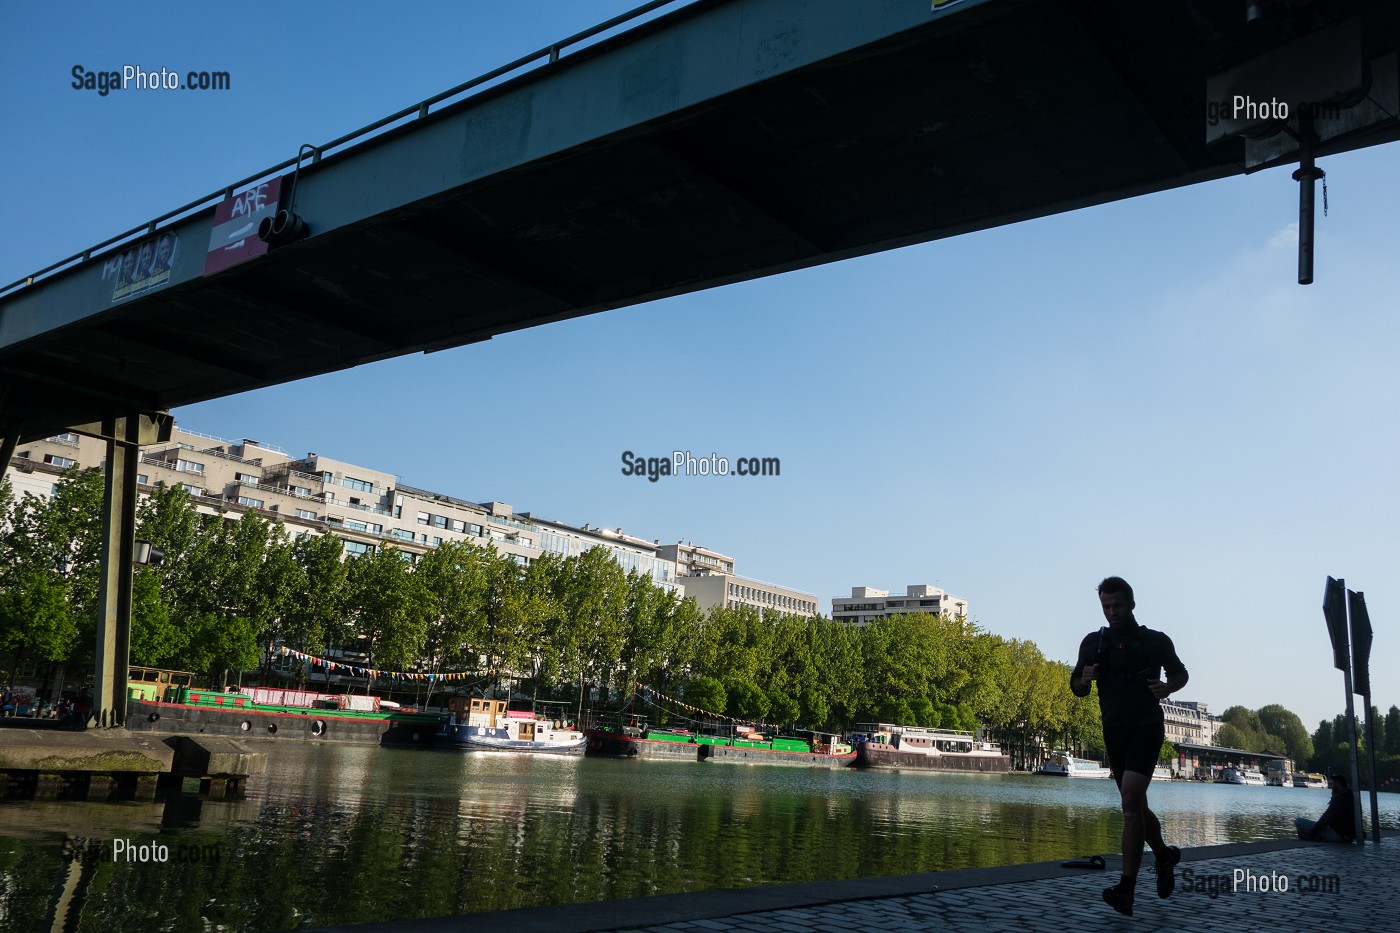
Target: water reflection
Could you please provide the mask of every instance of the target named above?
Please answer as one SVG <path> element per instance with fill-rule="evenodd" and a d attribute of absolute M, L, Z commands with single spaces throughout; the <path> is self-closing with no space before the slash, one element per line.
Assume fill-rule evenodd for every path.
<path fill-rule="evenodd" d="M 629 897 L 646 894 L 962 868 L 1065 858 L 1116 849 L 1120 825 L 1112 783 L 1004 776 L 839 771 L 354 748 L 278 745 L 267 775 L 251 783 L 246 798 L 224 802 L 176 798 L 151 805 L 0 801 L 0 929 L 182 930 L 211 925 L 250 931 Z M 1173 841 L 1188 845 L 1290 836 L 1293 817 L 1322 811 L 1326 791 L 1154 784 L 1151 797 Z M 77 857 L 86 841 L 115 838 L 182 846 L 219 857 L 149 864 Z M 1390 794 L 1382 802 L 1385 825 L 1400 825 L 1400 809 Z"/>

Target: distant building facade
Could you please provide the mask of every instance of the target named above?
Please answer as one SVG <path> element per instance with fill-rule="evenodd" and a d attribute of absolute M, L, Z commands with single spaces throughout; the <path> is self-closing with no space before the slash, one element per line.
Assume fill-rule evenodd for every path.
<path fill-rule="evenodd" d="M 1210 715 L 1206 704 L 1193 701 L 1169 700 L 1161 701 L 1164 717 L 1166 740 L 1174 743 L 1209 746 L 1215 745 L 1215 734 L 1219 727 L 1221 720 Z"/>
<path fill-rule="evenodd" d="M 660 555 L 674 563 L 686 596 L 694 598 L 698 609 L 703 612 L 711 608 L 749 607 L 757 610 L 762 617 L 770 614 L 814 616 L 819 609 L 816 595 L 736 575 L 734 558 L 688 542 L 677 542 L 676 544 L 658 545 Z"/>
<path fill-rule="evenodd" d="M 862 626 L 885 616 L 908 613 L 945 614 L 955 618 L 967 618 L 967 601 L 951 595 L 938 587 L 926 585 L 909 585 L 905 594 L 891 596 L 888 590 L 865 587 L 852 587 L 851 597 L 837 597 L 832 600 L 832 620 L 852 625 Z"/>
<path fill-rule="evenodd" d="M 143 448 L 136 482 L 143 496 L 163 486 L 185 488 L 198 512 L 235 519 L 249 509 L 284 524 L 290 534 L 335 535 L 348 555 L 362 555 L 393 545 L 411 562 L 447 541 L 488 545 L 525 567 L 545 553 L 576 557 L 592 547 L 605 547 L 624 569 L 649 575 L 655 584 L 683 596 L 694 596 L 701 611 L 714 606 L 750 606 L 764 613 L 815 615 L 819 604 L 812 594 L 736 576 L 734 558 L 688 543 L 664 545 L 613 529 L 578 527 L 515 510 L 503 502 L 475 502 L 403 484 L 396 474 L 310 453 L 298 459 L 280 448 L 250 439 L 231 441 L 175 427 L 170 442 Z M 103 468 L 106 442 L 66 432 L 19 446 L 6 472 L 16 496 L 51 496 L 60 475 L 69 467 Z"/>

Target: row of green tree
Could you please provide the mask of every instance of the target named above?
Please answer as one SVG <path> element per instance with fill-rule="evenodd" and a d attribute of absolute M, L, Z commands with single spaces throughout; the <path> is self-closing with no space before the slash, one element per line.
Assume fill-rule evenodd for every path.
<path fill-rule="evenodd" d="M 1370 708 L 1369 717 L 1374 726 L 1374 745 L 1378 787 L 1400 791 L 1400 706 L 1392 705 L 1383 717 L 1375 705 Z M 1323 720 L 1311 736 L 1315 751 L 1309 763 L 1310 770 L 1326 774 L 1337 773 L 1349 773 L 1350 732 L 1345 714 L 1339 714 L 1332 720 Z M 1358 760 L 1361 780 L 1364 787 L 1370 784 L 1370 751 L 1365 730 L 1365 720 L 1358 718 L 1354 724 L 1358 745 Z"/>
<path fill-rule="evenodd" d="M 1317 729 L 1309 734 L 1297 715 L 1276 704 L 1253 711 L 1241 706 L 1229 707 L 1222 715 L 1222 724 L 1215 733 L 1215 745 L 1257 752 L 1285 753 L 1300 769 L 1327 774 L 1348 772 L 1350 743 L 1347 720 L 1344 714 L 1320 722 Z M 1384 717 L 1374 705 L 1369 714 L 1375 730 L 1374 740 L 1378 772 L 1383 786 L 1400 784 L 1400 707 L 1392 705 Z M 1363 719 L 1356 726 L 1362 778 L 1366 780 L 1369 773 L 1369 758 Z"/>
<path fill-rule="evenodd" d="M 268 663 L 269 649 L 284 646 L 321 657 L 338 649 L 363 652 L 366 666 L 384 670 L 478 673 L 483 687 L 505 670 L 515 673 L 517 687 L 540 697 L 594 695 L 610 706 L 633 702 L 631 685 L 638 682 L 704 709 L 748 719 L 841 727 L 871 720 L 953 728 L 992 727 L 1005 742 L 1027 747 L 1039 736 L 1092 753 L 1102 747 L 1097 704 L 1069 693 L 1067 666 L 1047 659 L 1032 642 L 1002 639 L 965 620 L 921 615 L 894 616 L 858 629 L 820 617 L 766 616 L 744 607 L 698 611 L 693 600 L 679 598 L 636 572 L 626 572 L 600 547 L 574 557 L 542 556 L 525 568 L 489 547 L 447 542 L 410 562 L 392 545 L 346 560 L 335 536 L 292 535 L 250 510 L 234 520 L 199 513 L 182 489 L 166 487 L 154 491 L 139 507 L 137 537 L 165 548 L 160 566 L 139 566 L 134 576 L 132 663 L 194 671 L 214 681 Z M 52 497 L 16 499 L 0 485 L 0 651 L 8 653 L 11 671 L 25 662 L 85 669 L 92 661 L 99 578 L 101 477 L 96 471 L 71 471 L 58 482 Z"/>

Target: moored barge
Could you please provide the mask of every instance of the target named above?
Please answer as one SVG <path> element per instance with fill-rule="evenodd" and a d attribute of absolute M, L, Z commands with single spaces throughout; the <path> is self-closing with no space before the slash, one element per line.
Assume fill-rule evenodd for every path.
<path fill-rule="evenodd" d="M 880 723 L 866 726 L 867 732 L 856 745 L 856 763 L 858 767 L 885 769 L 906 769 L 972 773 L 1007 773 L 1010 769 L 1010 758 L 994 743 L 979 740 L 972 732 L 933 729 Z"/>
<path fill-rule="evenodd" d="M 588 730 L 587 754 L 600 756 L 701 761 L 740 764 L 838 768 L 855 765 L 856 753 L 853 747 L 831 734 L 804 731 L 793 735 L 768 735 L 746 726 L 737 726 L 726 731 L 713 733 L 648 727 L 640 717 L 631 716 L 616 724 Z"/>

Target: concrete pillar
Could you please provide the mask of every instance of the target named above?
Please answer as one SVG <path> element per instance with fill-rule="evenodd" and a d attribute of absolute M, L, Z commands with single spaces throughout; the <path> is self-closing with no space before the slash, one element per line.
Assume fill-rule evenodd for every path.
<path fill-rule="evenodd" d="M 143 774 L 137 777 L 135 791 L 136 799 L 145 801 L 154 799 L 156 795 L 158 782 L 158 776 L 154 774 Z"/>
<path fill-rule="evenodd" d="M 98 619 L 94 677 L 94 711 L 99 726 L 114 727 L 124 724 L 126 711 L 137 494 L 137 476 L 139 465 L 140 416 L 104 420 L 102 433 L 106 439 L 106 477 L 103 505 L 103 544 L 98 601 Z"/>

